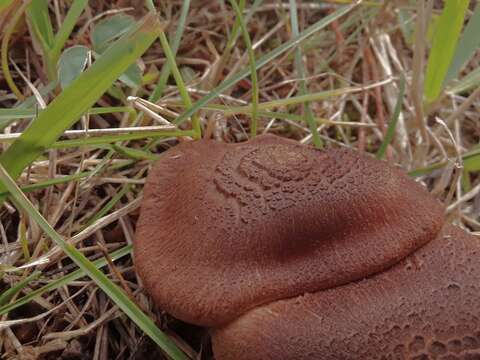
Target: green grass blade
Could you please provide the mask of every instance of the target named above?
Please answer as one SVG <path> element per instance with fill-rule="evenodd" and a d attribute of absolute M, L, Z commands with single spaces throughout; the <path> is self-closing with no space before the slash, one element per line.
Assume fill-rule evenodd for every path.
<path fill-rule="evenodd" d="M 179 70 L 176 64 L 175 57 L 169 44 L 165 34 L 162 30 L 159 35 L 159 38 L 173 76 L 175 80 L 181 97 L 186 107 L 189 108 L 193 105 L 192 104 L 189 94 Z M 200 120 L 198 116 L 192 113 L 192 127 L 195 133 L 194 137 L 198 139 L 201 138 L 201 129 Z"/>
<path fill-rule="evenodd" d="M 468 164 L 467 171 L 469 171 L 477 165 L 480 167 L 480 148 L 474 147 L 474 149 L 462 155 L 461 157 L 464 164 Z M 426 166 L 427 167 L 418 168 L 409 172 L 408 174 L 413 177 L 417 177 L 429 174 L 430 173 L 435 170 L 440 169 L 447 165 L 448 161 L 442 161 Z"/>
<path fill-rule="evenodd" d="M 158 155 L 152 154 L 151 152 L 132 148 L 127 147 L 116 144 L 113 144 L 112 147 L 116 152 L 124 156 L 125 157 L 136 160 L 149 160 L 154 161 L 158 159 Z"/>
<path fill-rule="evenodd" d="M 132 184 L 124 184 L 120 190 L 97 212 L 91 219 L 87 222 L 86 227 L 91 225 L 104 216 L 108 214 L 113 207 L 132 189 Z"/>
<path fill-rule="evenodd" d="M 220 57 L 216 63 L 213 71 L 210 75 L 208 81 L 208 86 L 210 87 L 215 85 L 219 80 L 227 63 L 230 59 L 231 54 L 234 47 L 238 38 L 241 33 L 240 28 L 239 18 L 237 16 L 228 37 L 227 43 Z M 250 8 L 249 8 L 245 17 L 245 23 L 248 24 L 250 20 L 261 4 L 263 0 L 255 0 Z M 245 0 L 240 0 L 238 4 L 242 14 L 245 7 Z"/>
<path fill-rule="evenodd" d="M 389 121 L 387 131 L 384 139 L 376 154 L 376 159 L 382 159 L 384 156 L 388 146 L 392 141 L 395 134 L 396 125 L 397 125 L 399 117 L 402 107 L 404 98 L 405 86 L 405 78 L 402 76 L 400 80 L 399 91 L 396 104 L 391 118 Z"/>
<path fill-rule="evenodd" d="M 32 0 L 27 8 L 26 12 L 35 35 L 40 43 L 40 44 L 45 52 L 49 50 L 53 47 L 54 41 L 54 36 L 53 29 L 49 15 L 48 4 L 48 0 Z"/>
<path fill-rule="evenodd" d="M 7 121 L 16 119 L 31 118 L 35 117 L 38 111 L 35 109 L 13 108 L 4 108 L 0 109 L 0 121 Z"/>
<path fill-rule="evenodd" d="M 145 19 L 129 32 L 115 42 L 88 70 L 83 73 L 74 81 L 56 98 L 50 104 L 10 147 L 7 151 L 0 156 L 0 162 L 13 178 L 17 178 L 26 166 L 36 159 L 41 153 L 50 147 L 59 136 L 75 122 L 94 104 L 121 74 L 145 52 L 160 32 L 160 24 L 154 15 L 147 15 Z M 4 191 L 4 187 L 0 186 L 0 191 Z"/>
<path fill-rule="evenodd" d="M 323 148 L 323 143 L 318 133 L 317 127 L 312 110 L 311 110 L 308 102 L 305 102 L 303 105 L 305 116 L 305 120 L 309 127 L 312 135 L 312 139 L 313 143 L 316 148 Z M 300 78 L 299 82 L 300 88 L 299 94 L 304 95 L 308 93 L 305 78 L 305 71 L 302 59 L 302 51 L 299 45 L 295 50 L 295 64 L 297 71 L 297 73 Z M 298 18 L 297 11 L 296 0 L 290 0 L 290 9 L 291 19 L 292 33 L 294 37 L 298 36 L 299 34 Z"/>
<path fill-rule="evenodd" d="M 471 72 L 460 80 L 460 81 L 454 83 L 448 90 L 450 92 L 455 94 L 465 92 L 474 88 L 475 88 L 480 85 L 480 67 Z"/>
<path fill-rule="evenodd" d="M 233 109 L 229 105 L 215 104 L 209 104 L 211 105 L 206 105 L 201 109 L 211 110 L 225 114 L 226 116 L 230 116 L 234 114 L 240 114 L 251 115 L 251 110 L 247 106 L 243 107 L 238 107 Z M 301 122 L 305 119 L 301 116 L 296 114 L 285 112 L 281 112 L 265 110 L 261 110 L 257 112 L 259 117 L 263 117 L 269 119 L 275 118 L 277 119 L 288 120 L 296 122 Z M 319 117 L 315 117 L 314 119 L 316 123 L 328 125 L 341 125 L 346 121 L 331 121 L 327 119 Z M 353 125 L 353 124 L 361 127 L 365 127 L 366 123 L 352 122 L 346 122 L 346 124 Z M 367 127 L 375 127 L 375 125 L 367 125 Z"/>
<path fill-rule="evenodd" d="M 176 29 L 175 34 L 171 42 L 171 50 L 174 57 L 176 56 L 185 27 L 187 17 L 190 6 L 190 0 L 184 0 L 182 4 L 181 13 L 179 19 L 178 25 Z M 163 65 L 158 82 L 148 100 L 155 103 L 161 96 L 171 73 L 170 66 L 168 62 Z"/>
<path fill-rule="evenodd" d="M 8 7 L 12 4 L 14 0 L 0 0 L 0 12 L 7 8 Z"/>
<path fill-rule="evenodd" d="M 32 301 L 37 297 L 49 291 L 57 289 L 81 278 L 87 275 L 82 269 L 77 269 L 71 273 L 51 281 L 47 284 L 37 289 L 30 292 L 26 295 L 12 302 L 12 303 L 0 306 L 0 315 L 4 315 L 13 310 Z M 124 247 L 109 254 L 110 258 L 115 261 L 131 253 L 133 247 L 131 244 Z M 91 262 L 95 267 L 100 268 L 105 266 L 109 263 L 105 257 Z"/>
<path fill-rule="evenodd" d="M 186 355 L 181 352 L 172 341 L 155 324 L 125 293 L 122 289 L 115 284 L 88 259 L 72 245 L 66 242 L 53 228 L 39 212 L 18 187 L 3 166 L 0 166 L 0 177 L 4 186 L 10 193 L 11 198 L 18 207 L 26 212 L 39 226 L 45 233 L 49 237 L 68 255 L 70 259 L 78 265 L 112 300 L 124 313 L 158 345 L 170 356 L 174 359 L 187 359 Z"/>
<path fill-rule="evenodd" d="M 473 156 L 464 161 L 464 167 L 465 171 L 472 172 L 476 172 L 476 173 L 480 172 L 480 154 L 475 155 L 477 156 Z"/>
<path fill-rule="evenodd" d="M 14 296 L 18 293 L 24 288 L 29 285 L 30 282 L 37 279 L 41 274 L 41 272 L 37 271 L 38 272 L 34 272 L 21 281 L 17 284 L 10 288 L 9 288 L 0 294 L 0 306 L 4 305 Z"/>
<path fill-rule="evenodd" d="M 242 12 L 239 6 L 235 0 L 229 0 L 236 14 L 247 50 L 248 55 L 249 59 L 250 69 L 250 73 L 252 84 L 252 99 L 251 110 L 252 108 L 251 117 L 251 136 L 255 138 L 257 131 L 257 110 L 259 99 L 258 79 L 256 69 L 256 62 L 254 52 L 251 41 L 245 22 L 243 18 Z"/>
<path fill-rule="evenodd" d="M 96 115 L 113 113 L 117 113 L 122 112 L 134 114 L 135 110 L 131 107 L 125 106 L 121 106 L 117 107 L 95 107 L 88 110 L 89 115 Z"/>
<path fill-rule="evenodd" d="M 463 25 L 464 19 L 469 2 L 469 0 L 446 0 L 444 9 L 438 21 L 437 31 L 435 32 L 426 70 L 424 90 L 424 94 L 427 104 L 431 103 L 437 99 L 441 92 L 442 88 L 447 72 L 452 60 L 460 33 Z"/>
<path fill-rule="evenodd" d="M 50 57 L 50 53 L 54 45 L 54 35 L 49 13 L 47 0 L 33 0 L 27 8 L 27 13 L 30 24 L 34 34 L 38 41 L 42 49 L 48 77 L 50 81 L 56 80 L 56 61 Z"/>
<path fill-rule="evenodd" d="M 33 118 L 43 111 L 36 109 L 14 108 L 10 109 L 6 108 L 4 109 L 0 109 L 0 122 L 5 120 L 12 119 L 16 119 Z M 135 113 L 135 111 L 132 107 L 124 106 L 120 106 L 118 107 L 96 107 L 88 109 L 88 113 L 91 115 L 97 115 L 104 114 L 125 112 L 130 113 Z"/>
<path fill-rule="evenodd" d="M 34 184 L 26 185 L 21 187 L 21 190 L 25 192 L 30 192 L 48 187 L 53 185 L 62 184 L 67 182 L 79 180 L 87 177 L 93 173 L 92 171 L 81 172 L 76 174 L 63 176 L 61 177 Z M 8 192 L 0 193 L 0 196 L 8 195 Z"/>
<path fill-rule="evenodd" d="M 240 25 L 241 27 L 240 20 L 240 19 L 237 15 L 236 18 L 232 28 L 231 31 L 230 35 L 227 41 L 227 43 L 225 47 L 225 53 L 229 55 L 230 55 L 230 51 L 233 49 L 236 42 L 241 32 Z M 245 7 L 245 0 L 240 0 L 240 2 L 238 5 L 239 9 L 240 7 L 241 12 L 243 12 Z"/>
<path fill-rule="evenodd" d="M 149 138 L 174 137 L 185 136 L 196 136 L 196 132 L 189 130 L 173 130 L 171 131 L 146 131 L 115 135 L 94 136 L 78 138 L 79 139 L 64 140 L 53 143 L 50 147 L 52 149 L 60 149 L 87 146 L 100 146 L 117 142 L 121 142 Z"/>
<path fill-rule="evenodd" d="M 37 100 L 35 96 L 30 96 L 21 103 L 16 107 L 12 109 L 0 109 L 0 131 L 4 130 L 6 126 L 10 125 L 15 119 L 2 118 L 2 112 L 5 110 L 22 110 L 27 109 L 37 104 Z M 42 97 L 45 96 L 53 90 L 56 86 L 56 82 L 50 82 L 45 86 L 39 87 L 38 91 Z M 36 114 L 34 110 L 34 115 Z"/>
<path fill-rule="evenodd" d="M 318 92 L 305 94 L 282 99 L 274 100 L 266 102 L 262 102 L 258 104 L 258 110 L 267 110 L 273 108 L 277 108 L 283 106 L 288 106 L 301 104 L 307 102 L 315 101 L 324 100 L 328 98 L 340 96 L 351 93 L 359 92 L 364 90 L 364 88 L 358 87 L 346 87 L 337 89 Z M 237 113 L 244 113 L 246 112 L 251 113 L 252 109 L 251 105 L 246 105 L 244 106 L 239 106 L 231 107 L 224 113 L 229 115 Z"/>
<path fill-rule="evenodd" d="M 155 6 L 153 0 L 145 0 L 145 4 L 148 10 L 152 12 L 155 12 L 156 11 Z"/>
<path fill-rule="evenodd" d="M 452 80 L 457 77 L 461 69 L 474 54 L 476 50 L 480 47 L 480 3 L 477 3 L 475 10 L 464 30 L 464 31 L 458 43 L 453 60 L 450 66 L 445 79 L 444 85 L 449 83 Z"/>
<path fill-rule="evenodd" d="M 295 46 L 316 32 L 324 28 L 342 16 L 346 14 L 358 5 L 356 3 L 351 5 L 342 7 L 310 26 L 297 36 L 286 42 L 270 52 L 256 60 L 256 70 L 263 66 Z M 224 91 L 232 86 L 250 74 L 251 70 L 247 68 L 235 74 L 224 81 L 218 86 L 211 90 L 209 94 L 203 97 L 184 112 L 176 119 L 176 124 L 181 124 L 200 109 L 202 107 L 217 97 Z"/>
<path fill-rule="evenodd" d="M 56 35 L 55 35 L 50 53 L 50 57 L 56 62 L 60 55 L 61 51 L 69 37 L 76 24 L 78 19 L 88 4 L 88 0 L 74 0 L 70 7 L 66 16 L 59 30 Z"/>
<path fill-rule="evenodd" d="M 363 91 L 370 87 L 346 87 L 337 89 L 311 93 L 265 102 L 260 102 L 258 105 L 258 110 L 257 115 L 265 117 L 277 117 L 298 121 L 303 120 L 300 116 L 292 114 L 278 113 L 271 112 L 266 110 L 274 108 L 296 105 L 302 104 L 308 102 L 323 100 L 344 95 Z M 236 114 L 242 114 L 251 115 L 252 109 L 251 105 L 237 106 L 230 106 L 219 104 L 202 105 L 200 109 L 220 111 L 227 116 L 230 116 Z M 184 106 L 182 103 L 174 102 L 174 106 Z M 318 123 L 318 118 L 314 120 Z"/>
<path fill-rule="evenodd" d="M 46 188 L 53 185 L 62 184 L 73 181 L 77 181 L 89 177 L 94 176 L 96 171 L 92 170 L 90 171 L 86 171 L 70 175 L 67 175 L 55 178 L 32 184 L 22 186 L 21 189 L 24 192 L 31 192 L 37 190 Z M 113 164 L 107 167 L 112 170 L 117 169 L 121 169 L 131 165 L 135 162 L 131 160 L 124 160 L 124 161 Z M 0 193 L 0 197 L 8 195 L 7 191 Z"/>

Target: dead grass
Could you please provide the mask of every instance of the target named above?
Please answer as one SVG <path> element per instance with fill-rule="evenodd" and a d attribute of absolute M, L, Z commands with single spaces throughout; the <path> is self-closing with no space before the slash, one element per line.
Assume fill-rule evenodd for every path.
<path fill-rule="evenodd" d="M 319 123 L 319 135 L 327 147 L 343 146 L 374 153 L 381 144 L 398 97 L 398 76 L 403 73 L 407 79 L 407 90 L 393 144 L 387 149 L 386 160 L 410 171 L 440 163 L 445 165 L 419 177 L 437 197 L 446 203 L 449 219 L 475 232 L 480 232 L 480 179 L 477 173 L 463 171 L 461 155 L 471 151 L 480 141 L 480 112 L 479 91 L 445 95 L 435 109 L 423 109 L 418 100 L 425 57 L 423 52 L 414 56 L 416 51 L 401 33 L 395 6 L 401 6 L 403 2 L 386 1 L 383 7 L 364 5 L 304 42 L 303 53 L 308 91 L 314 93 L 350 86 L 365 86 L 391 79 L 382 85 L 309 104 L 315 116 L 336 123 Z M 18 183 L 23 186 L 88 171 L 85 177 L 27 193 L 29 198 L 61 235 L 70 240 L 90 259 L 96 259 L 133 242 L 135 226 L 143 183 L 152 159 L 133 158 L 127 153 L 113 152 L 106 146 L 51 150 L 24 172 Z M 153 343 L 136 328 L 88 278 L 82 278 L 43 295 L 0 318 L 0 351 L 3 359 L 159 359 L 163 356 Z M 229 75 L 249 65 L 247 53 L 240 36 L 228 59 L 220 60 L 235 19 L 233 10 L 221 1 L 199 1 L 192 3 L 185 31 L 176 59 L 193 100 L 197 100 Z M 0 263 L 14 267 L 47 257 L 48 262 L 16 272 L 5 272 L 0 279 L 0 291 L 18 283 L 35 269 L 43 274 L 22 290 L 19 297 L 76 269 L 69 259 L 42 234 L 37 225 L 7 202 L 0 211 Z M 184 351 L 194 357 L 206 359 L 211 358 L 206 332 L 180 322 L 151 306 L 128 256 L 108 265 L 108 272 L 160 326 L 173 336 Z M 247 24 L 257 57 L 292 38 L 287 3 L 266 0 Z M 258 70 L 260 102 L 273 101 L 293 96 L 300 90 L 292 50 Z M 46 74 L 23 21 L 11 39 L 10 56 L 36 89 L 46 84 Z M 205 136 L 227 142 L 245 141 L 249 133 L 249 117 L 244 115 L 224 117 L 219 111 L 205 110 L 200 113 Z M 140 16 L 144 11 L 132 0 L 93 1 L 67 45 L 87 44 L 92 22 L 99 16 L 121 11 Z M 268 132 L 295 139 L 303 143 L 311 143 L 311 133 L 306 123 L 287 119 L 261 117 L 259 121 L 259 133 Z M 73 130 L 123 128 L 129 125 L 128 113 L 86 116 Z M 336 9 L 338 5 L 333 2 L 303 2 L 298 6 L 300 31 Z M 244 80 L 220 96 L 216 103 L 230 107 L 250 104 L 252 87 L 249 80 Z M 176 86 L 171 80 L 159 102 L 165 117 L 174 117 L 183 111 Z M 156 42 L 142 60 L 146 73 L 154 77 L 165 61 L 160 45 Z M 146 144 L 156 154 L 176 145 L 177 139 L 147 140 L 124 142 L 128 148 L 145 149 Z M 159 11 L 168 23 L 168 30 L 175 29 L 181 1 L 159 1 Z M 0 107 L 9 108 L 15 106 L 15 98 L 0 76 Z M 51 1 L 51 15 L 60 21 L 65 16 L 66 0 Z M 137 91 L 124 89 L 127 95 L 147 99 L 154 86 L 150 84 Z M 107 94 L 98 102 L 98 106 L 124 106 L 129 105 Z M 5 127 L 5 134 L 22 132 L 28 122 L 20 121 Z M 24 95 L 33 95 L 17 72 L 13 71 L 14 80 Z M 159 120 L 146 115 L 138 126 L 158 126 Z M 480 57 L 478 53 L 465 70 L 478 68 Z M 302 106 L 288 108 L 292 114 L 302 114 Z M 415 24 L 415 9 L 405 8 Z M 351 126 L 351 122 L 366 124 L 368 126 Z M 274 111 L 287 112 L 287 108 L 281 107 Z M 43 99 L 48 103 L 52 97 L 48 95 Z"/>

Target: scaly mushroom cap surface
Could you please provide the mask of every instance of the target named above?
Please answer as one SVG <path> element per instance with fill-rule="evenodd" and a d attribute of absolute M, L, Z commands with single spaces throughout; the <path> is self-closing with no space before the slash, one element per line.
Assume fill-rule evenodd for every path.
<path fill-rule="evenodd" d="M 478 239 L 451 225 L 447 225 L 438 237 L 390 269 L 367 279 L 331 289 L 271 303 L 251 310 L 227 326 L 213 331 L 213 348 L 217 359 L 227 360 L 276 359 L 288 360 L 319 359 L 325 360 L 338 359 L 425 359 L 480 359 L 480 244 Z"/>
<path fill-rule="evenodd" d="M 254 140 L 238 144 L 227 144 L 204 140 L 181 144 L 163 153 L 149 174 L 135 240 L 135 264 L 147 290 L 158 306 L 180 319 L 198 325 L 217 327 L 229 323 L 251 309 L 280 300 L 333 288 L 359 280 L 387 269 L 437 237 L 443 225 L 443 207 L 420 186 L 400 171 L 384 163 L 348 150 L 331 150 L 321 151 L 274 136 L 261 136 Z M 325 295 L 319 302 L 338 301 Z M 384 294 L 383 290 L 372 287 L 371 291 Z M 358 296 L 351 301 L 364 301 L 364 297 Z M 402 283 L 403 279 L 394 277 L 395 281 Z M 400 284 L 385 284 L 393 288 Z M 352 290 L 344 295 L 352 297 Z"/>

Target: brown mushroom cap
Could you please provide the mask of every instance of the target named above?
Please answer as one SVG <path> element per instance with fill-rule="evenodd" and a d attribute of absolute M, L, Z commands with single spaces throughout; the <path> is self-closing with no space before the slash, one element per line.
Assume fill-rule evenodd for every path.
<path fill-rule="evenodd" d="M 443 207 L 421 187 L 400 171 L 384 163 L 348 150 L 331 150 L 321 151 L 273 136 L 261 136 L 254 140 L 239 144 L 226 144 L 205 140 L 181 144 L 164 153 L 149 174 L 135 241 L 135 260 L 137 271 L 156 304 L 178 318 L 197 325 L 218 326 L 228 323 L 255 306 L 335 287 L 359 280 L 390 267 L 436 237 L 443 224 Z"/>
<path fill-rule="evenodd" d="M 365 280 L 351 283 L 343 286 L 272 303 L 251 310 L 227 326 L 213 332 L 213 344 L 216 357 L 223 360 L 234 359 L 248 360 L 253 359 L 323 359 L 480 359 L 480 243 L 474 237 L 451 225 L 446 225 L 441 235 L 390 269 Z"/>

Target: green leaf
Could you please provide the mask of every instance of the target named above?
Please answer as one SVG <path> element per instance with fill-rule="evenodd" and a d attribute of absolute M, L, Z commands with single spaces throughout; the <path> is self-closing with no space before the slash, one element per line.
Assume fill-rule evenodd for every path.
<path fill-rule="evenodd" d="M 477 3 L 475 10 L 464 30 L 463 34 L 458 43 L 454 57 L 445 79 L 445 84 L 457 77 L 461 69 L 474 54 L 480 46 L 480 3 Z"/>
<path fill-rule="evenodd" d="M 431 103 L 437 99 L 441 92 L 442 88 L 447 72 L 452 60 L 460 33 L 463 25 L 465 14 L 470 0 L 446 0 L 446 5 L 438 21 L 438 25 L 434 35 L 433 42 L 428 61 L 426 72 L 424 94 L 427 104 Z"/>
<path fill-rule="evenodd" d="M 119 39 L 88 69 L 74 81 L 56 98 L 39 115 L 13 144 L 0 157 L 0 162 L 7 170 L 13 178 L 17 178 L 26 166 L 36 159 L 41 153 L 49 148 L 61 134 L 80 118 L 103 94 L 120 75 L 145 52 L 158 35 L 161 29 L 160 24 L 155 15 L 147 15 L 143 21 L 139 23 L 129 32 Z M 0 186 L 0 192 L 5 190 Z"/>
<path fill-rule="evenodd" d="M 106 50 L 106 49 L 113 41 L 126 32 L 135 24 L 134 17 L 124 14 L 118 14 L 111 17 L 105 19 L 97 23 L 93 29 L 91 33 L 91 42 L 95 51 L 101 53 Z"/>
<path fill-rule="evenodd" d="M 95 51 L 100 54 L 104 52 L 112 42 L 131 28 L 135 23 L 134 19 L 132 16 L 121 13 L 101 21 L 96 24 L 91 34 L 91 41 Z M 128 68 L 119 78 L 120 81 L 131 88 L 138 88 L 142 83 L 142 72 L 140 68 L 137 64 L 131 64 Z"/>
<path fill-rule="evenodd" d="M 133 64 L 120 76 L 119 80 L 125 84 L 126 85 L 132 88 L 136 88 L 140 86 L 142 83 L 142 72 L 140 68 L 137 64 Z"/>
<path fill-rule="evenodd" d="M 85 8 L 88 4 L 88 0 L 74 0 L 71 5 L 68 12 L 63 21 L 57 34 L 54 37 L 52 25 L 49 16 L 48 5 L 48 1 L 44 0 L 33 0 L 27 9 L 28 18 L 35 37 L 39 40 L 43 53 L 43 60 L 50 81 L 55 81 L 57 76 L 56 67 L 61 51 L 75 26 L 76 22 Z"/>
<path fill-rule="evenodd" d="M 58 69 L 58 78 L 60 82 L 62 89 L 64 89 L 81 74 L 86 67 L 88 59 L 89 48 L 80 45 L 71 47 L 65 50 L 59 60 Z"/>

